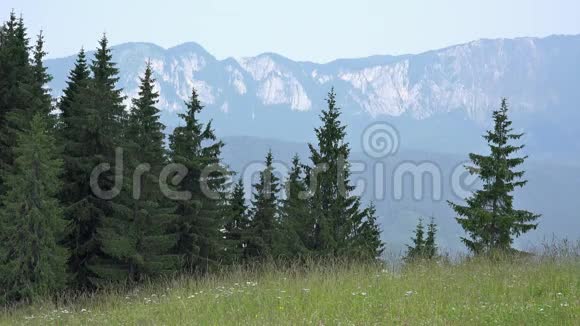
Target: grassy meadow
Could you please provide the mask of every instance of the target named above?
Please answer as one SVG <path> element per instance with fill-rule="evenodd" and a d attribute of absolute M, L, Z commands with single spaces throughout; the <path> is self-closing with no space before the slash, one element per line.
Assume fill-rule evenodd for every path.
<path fill-rule="evenodd" d="M 469 260 L 459 263 L 423 263 L 396 269 L 380 265 L 363 265 L 352 263 L 331 263 L 281 267 L 271 264 L 254 269 L 248 268 L 227 271 L 218 275 L 199 278 L 188 278 L 146 285 L 128 291 L 110 290 L 88 297 L 42 301 L 29 306 L 5 308 L 0 317 L 0 324 L 61 325 L 83 325 L 88 324 L 111 325 L 273 325 L 277 324 L 352 325 L 394 324 L 419 325 L 513 324 L 518 325 L 578 325 L 580 318 L 580 262 L 577 258 L 557 259 L 532 257 L 508 261 Z"/>

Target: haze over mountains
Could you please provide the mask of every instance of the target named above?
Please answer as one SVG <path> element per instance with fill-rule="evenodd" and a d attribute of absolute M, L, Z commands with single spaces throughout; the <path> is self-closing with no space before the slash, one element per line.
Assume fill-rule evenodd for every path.
<path fill-rule="evenodd" d="M 531 233 L 528 237 L 539 238 L 553 234 L 575 238 L 580 237 L 580 207 L 576 198 L 580 187 L 580 127 L 580 36 L 552 36 L 545 38 L 531 38 L 480 40 L 420 54 L 396 56 L 381 55 L 356 59 L 340 59 L 327 63 L 297 62 L 274 53 L 264 53 L 254 57 L 218 60 L 196 43 L 187 43 L 167 49 L 148 43 L 127 43 L 113 47 L 113 54 L 120 70 L 120 84 L 128 98 L 136 95 L 139 79 L 147 60 L 151 60 L 161 97 L 162 120 L 170 130 L 180 123 L 176 113 L 184 109 L 183 101 L 189 96 L 193 85 L 207 109 L 204 114 L 213 120 L 218 135 L 227 139 L 224 157 L 238 172 L 251 162 L 262 159 L 267 149 L 272 148 L 279 159 L 288 162 L 293 152 L 299 152 L 305 161 L 308 156 L 306 142 L 314 139 L 313 128 L 319 124 L 318 114 L 325 105 L 324 99 L 331 86 L 335 87 L 353 148 L 360 153 L 362 131 L 375 121 L 387 121 L 398 130 L 401 151 L 388 161 L 391 170 L 401 162 L 430 160 L 441 166 L 446 178 L 451 170 L 466 159 L 469 152 L 486 150 L 480 135 L 490 126 L 491 111 L 499 106 L 501 96 L 509 98 L 515 130 L 525 132 L 526 153 L 532 156 L 528 176 L 531 185 L 518 194 L 518 204 L 544 214 L 539 231 Z M 460 248 L 457 238 L 459 230 L 445 199 L 459 200 L 445 187 L 442 200 L 393 200 L 390 195 L 377 202 L 386 240 L 399 245 L 408 238 L 418 216 L 437 216 L 443 243 L 450 248 Z M 50 85 L 56 97 L 60 94 L 75 60 L 74 56 L 46 61 L 47 67 L 54 78 Z M 376 161 L 355 152 L 354 157 L 371 165 Z M 391 234 L 390 229 L 410 231 L 402 234 Z M 361 178 L 373 179 L 367 170 Z M 372 200 L 372 196 L 365 194 L 365 199 Z"/>
<path fill-rule="evenodd" d="M 218 60 L 196 43 L 187 43 L 167 49 L 148 43 L 127 43 L 114 47 L 114 56 L 121 73 L 120 85 L 129 97 L 134 96 L 146 61 L 151 59 L 161 96 L 160 106 L 164 111 L 163 120 L 171 128 L 178 123 L 176 112 L 183 110 L 183 101 L 190 95 L 191 87 L 195 86 L 219 133 L 225 136 L 250 136 L 273 137 L 296 141 L 310 140 L 318 112 L 325 105 L 324 99 L 331 86 L 335 87 L 353 135 L 361 132 L 368 122 L 377 119 L 390 121 L 399 128 L 408 147 L 433 150 L 449 150 L 454 146 L 460 153 L 480 142 L 480 131 L 490 123 L 490 112 L 498 106 L 501 97 L 508 97 L 517 127 L 527 132 L 528 144 L 537 157 L 556 155 L 566 157 L 580 152 L 580 148 L 576 141 L 580 133 L 574 122 L 580 118 L 580 36 L 553 36 L 545 38 L 530 38 L 481 40 L 415 55 L 390 56 L 383 55 L 357 59 L 340 59 L 324 64 L 297 62 L 273 53 L 265 53 L 254 57 Z M 75 59 L 75 55 L 65 58 L 47 60 L 47 66 L 54 79 L 50 85 L 55 95 L 60 94 Z M 433 141 L 430 133 L 442 139 L 440 144 Z"/>

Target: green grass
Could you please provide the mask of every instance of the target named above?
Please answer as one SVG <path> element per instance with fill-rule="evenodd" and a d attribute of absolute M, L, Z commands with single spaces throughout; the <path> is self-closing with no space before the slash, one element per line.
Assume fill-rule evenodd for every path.
<path fill-rule="evenodd" d="M 580 263 L 577 259 L 532 261 L 520 259 L 514 262 L 491 263 L 487 261 L 472 261 L 459 264 L 425 264 L 413 266 L 398 272 L 387 271 L 378 266 L 362 266 L 354 264 L 317 265 L 306 269 L 268 267 L 260 272 L 240 270 L 201 279 L 184 279 L 147 286 L 125 293 L 102 293 L 91 298 L 79 298 L 73 304 L 56 306 L 52 301 L 3 311 L 0 324 L 44 324 L 157 325 L 196 324 L 211 325 L 244 324 L 273 325 L 281 324 L 350 325 L 394 324 L 419 325 L 515 324 L 520 325 L 578 325 L 580 318 Z"/>

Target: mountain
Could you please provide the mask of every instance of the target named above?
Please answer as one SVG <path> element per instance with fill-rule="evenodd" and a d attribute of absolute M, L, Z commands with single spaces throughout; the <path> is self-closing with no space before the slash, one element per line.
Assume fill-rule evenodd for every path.
<path fill-rule="evenodd" d="M 576 127 L 580 116 L 580 36 L 552 36 L 544 38 L 529 38 L 480 40 L 414 55 L 389 56 L 382 55 L 356 59 L 340 59 L 324 64 L 294 61 L 274 53 L 265 53 L 254 57 L 218 60 L 196 43 L 187 43 L 167 49 L 148 43 L 127 43 L 113 47 L 113 54 L 121 72 L 120 84 L 129 98 L 137 94 L 138 80 L 147 60 L 151 60 L 161 95 L 162 120 L 171 128 L 179 123 L 176 113 L 184 109 L 183 102 L 190 94 L 192 85 L 196 88 L 202 101 L 207 107 L 207 117 L 212 118 L 219 134 L 225 136 L 247 136 L 270 137 L 295 141 L 307 141 L 313 138 L 312 128 L 317 124 L 319 110 L 325 105 L 324 98 L 332 85 L 338 93 L 338 102 L 344 109 L 344 119 L 349 124 L 351 141 L 355 147 L 361 142 L 357 139 L 372 121 L 387 121 L 398 129 L 405 148 L 462 153 L 480 145 L 482 131 L 490 125 L 490 112 L 498 106 L 501 97 L 508 97 L 517 129 L 527 132 L 526 142 L 536 157 L 544 159 L 558 158 L 573 161 L 580 157 L 580 128 Z M 60 95 L 75 56 L 45 61 L 54 79 L 50 85 L 55 96 Z"/>
<path fill-rule="evenodd" d="M 119 82 L 129 99 L 137 93 L 138 81 L 147 60 L 151 60 L 161 97 L 162 118 L 170 130 L 178 124 L 177 114 L 194 85 L 207 108 L 205 116 L 214 120 L 218 135 L 225 140 L 224 159 L 240 177 L 248 178 L 259 168 L 268 149 L 272 149 L 280 169 L 289 165 L 292 155 L 297 152 L 306 161 L 309 156 L 306 142 L 314 140 L 313 128 L 319 125 L 318 116 L 330 87 L 335 86 L 353 150 L 352 161 L 365 170 L 353 174 L 354 180 L 367 183 L 361 194 L 365 202 L 375 201 L 384 235 L 391 251 L 403 250 L 419 217 L 435 216 L 440 227 L 440 245 L 448 250 L 463 248 L 457 239 L 462 234 L 445 200 L 461 201 L 451 186 L 453 174 L 467 160 L 467 153 L 486 151 L 481 135 L 491 124 L 491 111 L 499 105 L 501 96 L 509 97 L 515 129 L 526 132 L 524 153 L 531 156 L 525 167 L 530 184 L 518 193 L 516 205 L 543 214 L 539 229 L 518 240 L 518 246 L 523 248 L 553 235 L 575 239 L 580 238 L 580 202 L 576 199 L 580 185 L 580 127 L 580 36 L 553 36 L 545 38 L 481 40 L 415 55 L 385 56 L 337 60 L 327 63 L 297 62 L 271 52 L 248 58 L 218 60 L 196 43 L 188 43 L 167 49 L 148 43 L 127 43 L 113 47 L 113 54 L 121 73 Z M 431 198 L 438 185 L 427 177 L 419 199 L 413 197 L 414 179 L 407 177 L 401 181 L 402 198 L 395 198 L 396 169 L 410 163 L 417 166 L 426 163 L 440 172 L 440 197 Z M 374 158 L 368 155 L 368 146 L 382 146 L 366 138 L 367 132 L 378 122 L 388 122 L 396 131 L 390 136 L 400 149 L 385 158 Z M 59 96 L 76 57 L 75 56 L 45 61 L 54 78 L 50 85 L 55 96 Z M 384 196 L 374 196 L 377 183 L 384 192 Z M 381 176 L 373 171 L 381 163 L 385 170 Z"/>

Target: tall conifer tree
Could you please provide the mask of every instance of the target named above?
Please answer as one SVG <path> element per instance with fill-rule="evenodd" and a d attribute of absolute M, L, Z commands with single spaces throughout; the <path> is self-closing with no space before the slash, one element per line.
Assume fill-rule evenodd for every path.
<path fill-rule="evenodd" d="M 2 27 L 2 39 L 0 43 L 0 85 L 0 169 L 11 169 L 14 158 L 12 152 L 16 145 L 17 136 L 19 131 L 26 130 L 33 115 L 33 107 L 31 103 L 35 102 L 32 97 L 33 79 L 32 69 L 30 64 L 29 45 L 25 27 L 22 18 L 18 19 L 13 11 L 11 13 L 9 19 Z M 3 182 L 0 177 L 0 194 L 3 193 Z"/>
<path fill-rule="evenodd" d="M 170 153 L 173 163 L 183 164 L 188 169 L 188 174 L 177 187 L 177 191 L 186 191 L 191 194 L 191 198 L 184 200 L 178 200 L 176 211 L 177 217 L 176 230 L 179 235 L 176 252 L 184 256 L 184 264 L 187 269 L 194 271 L 203 272 L 218 262 L 224 250 L 223 236 L 220 230 L 224 223 L 222 214 L 224 206 L 226 181 L 229 173 L 220 167 L 220 156 L 223 143 L 217 139 L 211 125 L 211 121 L 204 125 L 200 120 L 199 115 L 203 108 L 194 88 L 191 97 L 186 103 L 187 111 L 179 116 L 184 120 L 185 125 L 175 128 L 170 138 Z M 204 176 L 204 171 L 210 171 Z"/>
<path fill-rule="evenodd" d="M 160 189 L 158 177 L 166 162 L 165 150 L 163 146 L 163 126 L 159 121 L 159 110 L 156 106 L 159 95 L 155 90 L 151 67 L 148 63 L 141 81 L 138 97 L 132 100 L 133 106 L 128 118 L 125 147 L 126 190 L 120 194 L 121 205 L 114 206 L 118 210 L 110 217 L 106 217 L 98 231 L 103 247 L 103 253 L 111 259 L 108 272 L 114 280 L 122 281 L 127 280 L 134 282 L 142 279 L 176 271 L 178 263 L 178 256 L 170 254 L 170 250 L 176 246 L 177 236 L 169 233 L 169 227 L 174 219 L 172 212 L 174 208 L 162 206 L 169 200 L 164 198 Z"/>
<path fill-rule="evenodd" d="M 523 163 L 527 157 L 515 157 L 513 156 L 525 146 L 510 145 L 511 141 L 519 140 L 523 135 L 514 133 L 508 115 L 507 99 L 503 99 L 499 110 L 492 112 L 495 125 L 493 130 L 489 130 L 484 137 L 487 141 L 490 149 L 489 155 L 470 154 L 469 156 L 474 166 L 467 167 L 470 173 L 478 175 L 483 183 L 483 189 L 477 191 L 470 197 L 466 199 L 466 206 L 448 202 L 458 215 L 456 219 L 469 236 L 461 238 L 469 250 L 476 254 L 489 253 L 495 251 L 505 251 L 510 250 L 514 238 L 537 227 L 536 220 L 541 216 L 524 210 L 513 209 L 513 191 L 526 185 L 527 181 L 522 179 L 525 172 L 514 170 Z"/>
<path fill-rule="evenodd" d="M 226 261 L 229 263 L 239 263 L 246 259 L 246 252 L 247 242 L 250 223 L 248 208 L 246 201 L 243 180 L 240 178 L 234 187 L 228 199 L 226 207 L 224 230 L 226 257 Z"/>
<path fill-rule="evenodd" d="M 37 296 L 51 294 L 63 288 L 66 282 L 66 250 L 57 243 L 63 235 L 65 225 L 60 204 L 56 198 L 60 185 L 59 176 L 62 164 L 53 135 L 50 131 L 47 114 L 38 113 L 33 118 L 29 131 L 19 133 L 17 145 L 14 151 L 15 157 L 14 168 L 3 172 L 7 193 L 0 198 L 3 203 L 0 214 L 0 303 L 3 299 L 14 300 L 30 300 Z"/>
<path fill-rule="evenodd" d="M 278 177 L 275 175 L 273 165 L 273 156 L 270 150 L 266 157 L 265 164 L 265 168 L 260 174 L 260 178 L 258 183 L 254 185 L 254 190 L 251 215 L 252 217 L 249 235 L 247 252 L 250 257 L 261 258 L 265 258 L 272 257 L 274 253 L 273 251 L 276 231 L 278 226 L 279 209 L 278 202 L 280 187 Z"/>
<path fill-rule="evenodd" d="M 103 243 L 97 232 L 105 218 L 114 216 L 121 204 L 115 196 L 115 190 L 121 191 L 122 184 L 115 184 L 115 174 L 121 175 L 121 166 L 116 166 L 116 149 L 123 145 L 122 128 L 125 115 L 121 90 L 116 88 L 118 70 L 113 62 L 107 39 L 103 35 L 90 68 L 93 77 L 87 81 L 85 86 L 83 81 L 76 84 L 80 86 L 71 101 L 69 109 L 72 115 L 64 117 L 65 128 L 72 128 L 66 132 L 76 132 L 75 138 L 65 140 L 66 173 L 67 177 L 65 192 L 72 195 L 66 198 L 66 215 L 69 222 L 66 243 L 71 252 L 69 267 L 76 285 L 82 287 L 93 287 L 114 278 L 115 270 L 114 265 L 102 250 Z M 96 183 L 103 192 L 113 191 L 109 194 L 95 193 L 90 181 L 91 173 L 102 164 L 109 164 L 111 169 L 100 174 Z"/>
<path fill-rule="evenodd" d="M 282 205 L 280 211 L 280 228 L 277 242 L 279 243 L 278 255 L 289 257 L 307 256 L 311 254 L 314 247 L 314 220 L 308 205 L 308 187 L 304 178 L 304 169 L 297 154 L 292 161 L 292 166 L 285 187 L 285 197 L 282 201 Z"/>
<path fill-rule="evenodd" d="M 374 216 L 369 216 L 370 210 L 361 209 L 360 198 L 351 194 L 354 188 L 350 183 L 350 166 L 348 162 L 350 151 L 349 145 L 345 142 L 346 131 L 340 120 L 340 109 L 336 104 L 336 96 L 333 89 L 328 94 L 327 102 L 328 106 L 321 114 L 322 126 L 315 129 L 318 142 L 317 146 L 309 144 L 313 166 L 308 169 L 308 184 L 315 185 L 312 190 L 311 205 L 312 214 L 315 218 L 314 248 L 322 255 L 340 256 L 345 255 L 354 256 L 359 254 L 361 242 L 357 235 L 364 233 L 359 228 L 366 228 L 365 221 L 376 223 Z M 380 239 L 371 239 L 375 243 L 380 243 Z M 371 246 L 369 241 L 365 246 Z"/>

